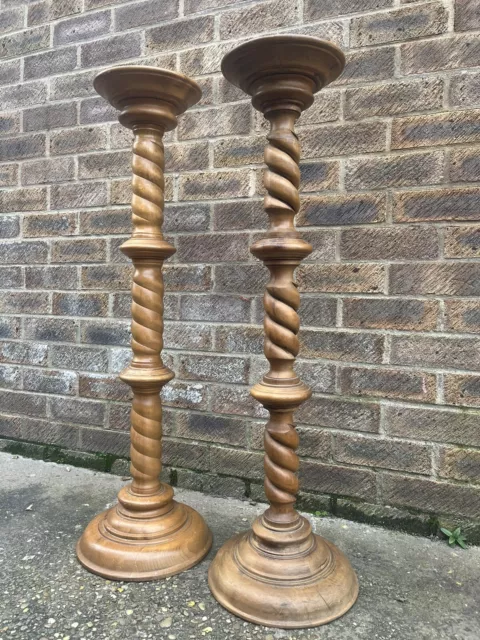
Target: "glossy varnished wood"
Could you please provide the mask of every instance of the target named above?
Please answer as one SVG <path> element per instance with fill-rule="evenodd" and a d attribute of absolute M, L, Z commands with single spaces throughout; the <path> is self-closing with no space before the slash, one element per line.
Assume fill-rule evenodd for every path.
<path fill-rule="evenodd" d="M 296 375 L 294 365 L 299 349 L 299 293 L 294 280 L 294 270 L 312 250 L 310 244 L 303 240 L 293 224 L 299 208 L 300 147 L 294 128 L 298 116 L 312 104 L 314 93 L 337 77 L 344 67 L 344 55 L 335 46 L 311 37 L 286 35 L 262 38 L 242 45 L 223 58 L 222 69 L 224 76 L 251 96 L 254 107 L 263 113 L 271 125 L 264 156 L 267 167 L 263 178 L 266 192 L 264 206 L 270 222 L 266 235 L 251 247 L 251 252 L 268 266 L 271 275 L 264 296 L 265 353 L 271 369 L 250 392 L 270 412 L 270 418 L 265 429 L 265 490 L 270 506 L 253 524 L 252 529 L 229 540 L 219 551 L 210 568 L 209 584 L 213 594 L 224 607 L 242 618 L 268 626 L 288 628 L 308 627 L 326 623 L 344 614 L 355 602 L 358 592 L 357 578 L 346 557 L 331 543 L 312 532 L 310 524 L 294 508 L 298 486 L 297 472 L 300 462 L 295 452 L 299 442 L 292 413 L 311 395 L 311 391 Z"/>
<path fill-rule="evenodd" d="M 130 66 L 110 69 L 98 75 L 94 83 L 97 91 L 120 111 L 119 121 L 134 132 L 132 171 L 132 209 L 133 235 L 120 248 L 131 259 L 135 268 L 132 287 L 132 362 L 120 375 L 121 379 L 132 387 L 133 395 L 131 418 L 131 467 L 132 481 L 119 492 L 118 503 L 111 509 L 97 516 L 87 527 L 77 545 L 77 555 L 81 563 L 92 572 L 111 579 L 138 581 L 157 579 L 183 571 L 199 562 L 209 550 L 212 540 L 210 532 L 200 515 L 194 510 L 173 500 L 173 489 L 160 481 L 162 445 L 162 406 L 159 393 L 164 385 L 175 376 L 163 363 L 161 356 L 163 345 L 163 262 L 176 251 L 162 236 L 164 196 L 164 161 L 163 134 L 177 125 L 176 117 L 200 99 L 201 93 L 197 84 L 183 75 L 155 68 Z"/>

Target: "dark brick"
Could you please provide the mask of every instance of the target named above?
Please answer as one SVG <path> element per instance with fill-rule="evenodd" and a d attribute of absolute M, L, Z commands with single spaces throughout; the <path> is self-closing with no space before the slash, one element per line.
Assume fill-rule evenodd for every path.
<path fill-rule="evenodd" d="M 200 445 L 196 443 L 190 443 L 165 439 L 163 443 L 163 448 L 162 457 L 164 464 L 174 467 L 179 467 L 193 469 L 202 471 L 209 470 L 210 466 L 209 457 L 209 448 L 204 445 Z"/>
<path fill-rule="evenodd" d="M 12 163 L 10 164 L 4 164 L 0 165 L 0 186 L 5 187 L 18 185 L 19 171 L 19 165 L 16 163 Z"/>
<path fill-rule="evenodd" d="M 450 330 L 462 332 L 475 333 L 480 332 L 480 302 L 476 301 L 458 300 L 445 300 L 446 322 L 446 328 Z"/>
<path fill-rule="evenodd" d="M 307 196 L 303 198 L 297 220 L 298 226 L 311 226 L 361 224 L 383 222 L 386 216 L 386 195 L 381 193 L 371 194 Z"/>
<path fill-rule="evenodd" d="M 302 147 L 304 158 L 317 158 L 331 156 L 359 154 L 384 151 L 386 147 L 386 124 L 382 122 L 367 122 L 351 124 L 327 125 L 313 129 L 302 129 L 299 133 L 299 137 Z"/>
<path fill-rule="evenodd" d="M 480 227 L 466 226 L 468 227 L 454 227 L 446 228 L 444 234 L 444 254 L 446 258 L 471 258 L 480 257 Z"/>
<path fill-rule="evenodd" d="M 9 135 L 20 132 L 21 128 L 20 113 L 4 113 L 0 115 L 0 136 Z M 0 98 L 3 91 L 0 88 Z"/>
<path fill-rule="evenodd" d="M 120 432 L 108 431 L 97 429 L 82 429 L 80 432 L 81 449 L 102 453 L 108 453 L 125 457 L 128 455 L 130 444 L 129 434 Z M 94 412 L 94 405 L 99 405 L 103 408 L 102 403 L 95 403 L 91 402 L 92 407 L 91 411 Z"/>
<path fill-rule="evenodd" d="M 76 267 L 70 266 L 49 266 L 47 267 L 26 267 L 25 271 L 26 287 L 32 289 L 75 289 L 78 287 L 77 278 L 77 271 Z"/>
<path fill-rule="evenodd" d="M 6 33 L 10 31 L 16 31 L 20 29 L 24 26 L 24 12 L 21 7 L 17 8 L 7 9 L 0 12 L 0 33 Z"/>
<path fill-rule="evenodd" d="M 336 322 L 336 300 L 332 298 L 320 297 L 314 297 L 304 296 L 301 301 L 301 305 L 299 311 L 300 318 L 302 326 L 325 327 L 335 326 Z"/>
<path fill-rule="evenodd" d="M 242 419 L 230 418 L 187 412 L 177 414 L 176 427 L 176 436 L 184 438 L 242 446 L 246 446 L 246 422 Z"/>
<path fill-rule="evenodd" d="M 193 350 L 211 350 L 213 342 L 210 327 L 202 324 L 196 324 L 176 323 L 166 322 L 164 332 L 164 341 L 166 346 L 170 349 Z"/>
<path fill-rule="evenodd" d="M 111 24 L 111 11 L 103 11 L 73 17 L 62 21 L 54 25 L 54 45 L 72 44 L 73 43 L 96 38 L 109 32 Z"/>
<path fill-rule="evenodd" d="M 51 258 L 52 262 L 86 263 L 95 262 L 105 262 L 106 258 L 106 241 L 98 239 L 74 239 L 68 240 L 52 241 L 52 254 Z"/>
<path fill-rule="evenodd" d="M 132 394 L 130 388 L 116 376 L 108 376 L 100 374 L 95 374 L 81 374 L 79 377 L 79 396 L 84 397 L 120 401 L 126 401 L 130 399 Z"/>
<path fill-rule="evenodd" d="M 394 218 L 396 222 L 449 221 L 478 221 L 478 211 L 480 199 L 480 189 L 476 188 L 463 189 L 443 189 L 413 192 L 396 193 L 394 199 Z"/>
<path fill-rule="evenodd" d="M 216 356 L 198 355 L 187 355 L 181 354 L 178 359 L 178 374 L 179 378 L 190 380 L 215 381 L 225 383 L 246 383 L 248 374 L 248 362 L 243 358 Z"/>
<path fill-rule="evenodd" d="M 209 165 L 208 146 L 208 142 L 199 142 L 190 144 L 171 144 L 166 146 L 165 151 L 165 166 L 167 172 L 178 172 L 207 169 Z M 185 116 L 181 121 L 184 122 Z"/>
<path fill-rule="evenodd" d="M 224 197 L 248 197 L 250 189 L 250 171 L 247 169 L 233 171 L 191 173 L 180 176 L 179 183 L 179 197 L 183 200 L 203 200 L 218 199 Z"/>
<path fill-rule="evenodd" d="M 477 4 L 475 0 L 456 0 L 455 7 L 455 31 L 464 31 L 480 29 L 480 17 Z"/>
<path fill-rule="evenodd" d="M 317 397 L 313 397 L 298 409 L 295 415 L 299 423 L 311 424 L 316 426 L 354 431 L 378 433 L 379 429 L 380 413 L 378 404 L 364 401 L 356 402 L 327 398 Z"/>
<path fill-rule="evenodd" d="M 82 288 L 87 289 L 95 289 L 112 291 L 113 290 L 124 290 L 130 288 L 132 275 L 132 268 L 129 266 L 106 265 L 102 266 L 84 266 L 81 270 L 81 278 Z"/>
<path fill-rule="evenodd" d="M 169 265 L 164 268 L 165 287 L 167 291 L 176 291 L 187 292 L 206 291 L 210 289 L 211 285 L 211 268 L 203 265 L 198 265 L 190 267 L 174 266 Z"/>
<path fill-rule="evenodd" d="M 266 142 L 265 135 L 247 138 L 245 137 L 237 138 L 229 138 L 216 141 L 213 143 L 214 157 L 214 167 L 239 167 L 254 164 L 258 164 L 263 163 L 263 153 Z M 249 128 L 246 117 L 245 122 L 245 133 Z M 210 121 L 209 127 L 212 127 L 214 121 Z M 242 107 L 245 105 L 237 105 Z"/>
<path fill-rule="evenodd" d="M 14 339 L 20 337 L 20 326 L 21 322 L 20 318 L 10 317 L 2 317 L 0 320 L 0 338 L 9 338 Z"/>
<path fill-rule="evenodd" d="M 50 130 L 57 128 L 75 125 L 76 121 L 76 104 L 70 104 L 67 105 L 63 104 L 58 105 L 53 104 L 51 105 L 43 106 L 25 110 L 23 113 L 23 123 L 24 131 Z"/>
<path fill-rule="evenodd" d="M 237 449 L 231 449 L 216 447 L 211 447 L 210 452 L 210 460 L 211 470 L 220 473 L 251 479 L 256 478 L 258 479 L 263 478 L 263 454 Z"/>
<path fill-rule="evenodd" d="M 251 301 L 247 298 L 239 296 L 224 296 L 212 294 L 207 296 L 191 295 L 183 295 L 180 299 L 180 319 L 185 320 L 201 320 L 204 322 L 249 322 L 250 318 Z"/>
<path fill-rule="evenodd" d="M 140 33 L 129 33 L 87 43 L 81 46 L 81 67 L 88 67 L 109 64 L 122 60 L 125 60 L 141 56 L 142 50 L 142 42 Z"/>
<path fill-rule="evenodd" d="M 436 338 L 425 336 L 408 337 L 392 336 L 391 355 L 391 362 L 395 364 L 408 365 L 416 365 L 424 367 L 431 367 L 480 370 L 480 340 L 473 338 L 444 338 L 440 341 Z"/>
<path fill-rule="evenodd" d="M 106 101 L 102 98 L 96 98 L 86 98 L 81 102 L 80 109 L 79 120 L 80 124 L 99 123 L 112 121 L 117 119 L 118 112 Z"/>
<path fill-rule="evenodd" d="M 71 74 L 50 79 L 51 99 L 58 100 L 76 98 L 82 98 L 88 96 L 95 95 L 95 91 L 93 85 L 93 80 L 97 72 L 95 71 L 86 71 L 79 73 Z"/>
<path fill-rule="evenodd" d="M 322 162 L 305 162 L 300 165 L 301 175 L 301 192 L 311 192 L 325 190 L 331 190 L 338 187 L 339 179 L 339 162 Z"/>
<path fill-rule="evenodd" d="M 178 205 L 168 205 L 165 210 L 165 216 L 163 228 L 164 232 L 207 231 L 209 227 L 210 215 L 210 209 L 209 205 L 203 204 L 182 204 Z"/>
<path fill-rule="evenodd" d="M 4 412 L 8 413 L 12 413 L 30 416 L 37 416 L 46 417 L 46 397 L 13 391 L 0 390 L 0 403 Z"/>
<path fill-rule="evenodd" d="M 4 239 L 9 238 L 17 237 L 20 232 L 20 221 L 18 216 L 9 216 L 5 215 L 0 218 L 0 238 Z"/>
<path fill-rule="evenodd" d="M 437 325 L 438 302 L 434 301 L 429 301 L 406 299 L 383 299 L 361 298 L 351 298 L 343 300 L 343 326 L 374 329 L 410 330 L 435 330 Z"/>
<path fill-rule="evenodd" d="M 131 218 L 131 209 L 103 209 L 92 211 L 81 211 L 79 215 L 80 225 L 80 233 L 88 235 L 92 234 L 107 235 L 127 233 L 130 231 L 132 225 Z"/>
<path fill-rule="evenodd" d="M 451 448 L 443 447 L 440 451 L 439 469 L 438 472 L 441 477 L 457 480 L 471 482 L 478 484 L 480 481 L 480 452 L 474 450 Z"/>
<path fill-rule="evenodd" d="M 248 134 L 250 130 L 251 111 L 249 104 L 237 104 L 235 105 L 226 105 L 219 108 L 197 110 L 188 112 L 181 118 L 178 128 L 178 136 L 180 140 L 186 140 L 194 138 L 214 137 L 223 135 Z"/>
<path fill-rule="evenodd" d="M 74 395 L 77 384 L 77 377 L 75 373 L 71 371 L 65 371 L 30 369 L 25 369 L 23 377 L 23 388 L 28 391 L 51 394 L 70 395 Z M 48 443 L 51 443 L 49 439 Z"/>
<path fill-rule="evenodd" d="M 249 237 L 245 234 L 225 234 L 218 233 L 206 235 L 198 236 L 185 235 L 177 238 L 177 250 L 178 260 L 182 262 L 197 262 L 204 261 L 210 263 L 244 261 L 248 259 L 249 255 L 248 247 L 249 245 Z"/>
<path fill-rule="evenodd" d="M 427 40 L 420 42 L 413 42 L 400 46 L 402 74 L 423 73 L 427 72 L 442 71 L 459 68 L 476 66 L 480 65 L 480 45 L 476 36 L 452 36 L 447 38 Z"/>
<path fill-rule="evenodd" d="M 222 59 L 232 49 L 239 43 L 233 42 L 225 44 L 217 44 L 199 48 L 195 48 L 185 52 L 180 52 L 180 65 L 184 73 L 194 76 L 208 74 L 219 73 Z"/>
<path fill-rule="evenodd" d="M 146 49 L 147 53 L 158 51 L 176 50 L 187 47 L 193 42 L 196 46 L 213 40 L 214 34 L 214 16 L 202 16 L 197 18 L 179 20 L 173 23 L 159 26 L 146 31 Z"/>
<path fill-rule="evenodd" d="M 309 361 L 298 360 L 295 365 L 295 369 L 300 378 L 312 389 L 314 393 L 335 393 L 335 383 L 336 369 L 335 365 Z"/>
<path fill-rule="evenodd" d="M 436 395 L 436 376 L 432 374 L 400 370 L 382 369 L 372 369 L 348 367 L 342 369 L 340 379 L 340 387 L 343 394 L 376 397 L 398 398 L 423 402 L 434 402 Z"/>
<path fill-rule="evenodd" d="M 1 63 L 0 64 L 0 86 L 13 84 L 20 82 L 21 72 L 21 60 L 11 60 Z"/>
<path fill-rule="evenodd" d="M 298 121 L 299 126 L 313 125 L 336 121 L 340 116 L 340 91 L 327 91 L 316 94 L 313 105 L 308 110 L 303 113 Z M 259 113 L 257 117 L 262 117 L 262 125 L 266 128 L 267 121 Z"/>
<path fill-rule="evenodd" d="M 115 177 L 129 175 L 131 172 L 131 152 L 111 152 L 109 153 L 90 154 L 83 156 L 79 156 L 78 160 L 79 176 L 80 179 L 89 179 Z"/>
<path fill-rule="evenodd" d="M 216 384 L 215 391 L 212 395 L 212 403 L 211 408 L 215 413 L 226 414 L 233 414 L 256 417 L 264 417 L 268 414 L 258 402 L 251 396 L 247 387 L 235 386 L 230 386 L 222 387 Z"/>
<path fill-rule="evenodd" d="M 299 22 L 299 14 L 298 5 L 292 0 L 274 0 L 271 2 L 264 2 L 250 7 L 222 13 L 220 17 L 220 38 L 223 40 L 245 36 L 249 37 L 251 34 L 279 29 Z"/>
<path fill-rule="evenodd" d="M 257 200 L 215 203 L 213 207 L 213 225 L 215 230 L 247 230 L 265 227 L 268 219 L 263 209 L 262 203 Z"/>
<path fill-rule="evenodd" d="M 450 83 L 449 96 L 450 104 L 453 106 L 464 107 L 471 107 L 480 105 L 480 73 L 473 73 L 467 74 L 463 73 L 460 75 L 452 77 Z"/>
<path fill-rule="evenodd" d="M 49 297 L 47 293 L 29 292 L 22 291 L 16 292 L 4 292 L 0 298 L 0 312 L 5 313 L 19 313 L 40 314 L 49 312 Z M 18 287 L 17 283 L 15 286 Z"/>
<path fill-rule="evenodd" d="M 46 26 L 36 27 L 0 37 L 0 58 L 15 57 L 21 56 L 39 50 L 48 48 L 50 43 L 50 31 L 49 26 L 45 25 Z"/>
<path fill-rule="evenodd" d="M 45 184 L 49 184 L 57 182 L 62 182 L 74 180 L 75 175 L 75 164 L 73 158 L 44 158 L 23 163 L 21 167 L 21 182 L 26 185 Z"/>
<path fill-rule="evenodd" d="M 246 99 L 245 93 L 239 88 L 233 85 L 224 78 L 222 77 L 216 79 L 217 92 L 218 96 L 218 102 L 221 104 L 240 101 Z"/>
<path fill-rule="evenodd" d="M 23 221 L 23 235 L 26 237 L 48 237 L 60 235 L 70 235 L 76 232 L 76 219 L 74 214 L 52 213 L 54 214 L 41 214 L 24 216 Z"/>
<path fill-rule="evenodd" d="M 20 368 L 9 365 L 0 365 L 0 387 L 10 389 L 20 389 L 21 385 L 22 377 Z"/>
<path fill-rule="evenodd" d="M 480 296 L 480 264 L 456 262 L 457 263 L 413 264 L 393 264 L 390 268 L 390 293 L 408 295 L 427 295 L 431 294 L 442 295 L 473 296 Z"/>
<path fill-rule="evenodd" d="M 53 21 L 72 14 L 81 13 L 83 6 L 81 0 L 64 0 L 60 3 L 55 0 L 43 0 L 39 2 L 36 2 L 28 7 L 28 24 L 29 26 Z"/>
<path fill-rule="evenodd" d="M 338 462 L 372 467 L 376 467 L 429 475 L 431 471 L 431 449 L 427 445 L 384 439 L 385 438 L 357 437 L 348 435 L 338 434 L 335 438 L 335 458 Z"/>
<path fill-rule="evenodd" d="M 76 153 L 106 149 L 107 143 L 107 130 L 103 127 L 79 127 L 71 130 L 55 132 L 50 136 L 50 151 L 52 155 L 56 155 Z"/>
<path fill-rule="evenodd" d="M 144 25 L 148 26 L 157 23 L 176 18 L 179 13 L 179 0 L 147 0 L 142 2 L 137 3 L 123 7 L 119 7 L 114 10 L 115 30 L 120 31 Z"/>
<path fill-rule="evenodd" d="M 478 149 L 463 149 L 461 150 L 452 150 L 450 153 L 450 179 L 455 182 L 475 182 L 480 172 L 480 153 Z"/>
<path fill-rule="evenodd" d="M 48 246 L 46 242 L 39 241 L 37 242 L 34 241 L 30 242 L 18 242 L 4 243 L 0 255 L 0 264 L 20 264 L 45 263 L 48 258 Z"/>
<path fill-rule="evenodd" d="M 316 293 L 320 292 L 333 293 L 347 292 L 352 293 L 383 293 L 385 274 L 385 265 L 371 265 L 359 263 L 358 264 L 304 265 L 297 270 L 297 280 L 300 290 L 307 293 Z"/>
<path fill-rule="evenodd" d="M 17 342 L 0 341 L 0 362 L 4 363 L 13 363 L 45 366 L 47 362 L 48 352 L 48 345 L 31 343 Z"/>
<path fill-rule="evenodd" d="M 374 500 L 376 496 L 376 488 L 375 475 L 373 472 L 350 468 L 346 467 L 323 464 L 309 461 L 302 461 L 299 473 L 299 476 L 302 489 L 307 489 L 321 491 L 322 493 L 355 497 Z"/>
<path fill-rule="evenodd" d="M 318 20 L 331 16 L 335 17 L 340 15 L 373 10 L 384 8 L 390 8 L 393 4 L 393 0 L 325 0 L 320 3 L 316 0 L 306 0 L 305 7 L 305 18 L 309 21 Z"/>
<path fill-rule="evenodd" d="M 300 334 L 301 344 L 301 349 L 300 354 L 302 357 L 338 360 L 357 361 L 376 363 L 381 363 L 383 354 L 383 336 L 369 333 L 360 333 L 333 331 L 315 331 L 303 329 Z"/>
<path fill-rule="evenodd" d="M 438 258 L 439 245 L 438 235 L 435 229 L 416 227 L 395 228 L 349 229 L 341 231 L 340 252 L 342 260 L 430 260 Z"/>
<path fill-rule="evenodd" d="M 17 288 L 23 288 L 23 276 L 21 267 L 0 267 L 0 276 L 2 284 L 2 289 Z M 8 310 L 8 302 L 6 306 Z"/>
<path fill-rule="evenodd" d="M 51 366 L 74 370 L 98 372 L 106 372 L 108 367 L 108 354 L 106 348 L 99 348 L 63 345 L 52 345 L 50 349 L 51 359 Z M 41 345 L 46 347 L 48 345 Z"/>
<path fill-rule="evenodd" d="M 448 14 L 444 6 L 433 2 L 413 7 L 407 7 L 388 12 L 353 18 L 350 27 L 350 46 L 353 48 L 412 39 L 441 34 L 446 32 L 448 28 Z"/>
<path fill-rule="evenodd" d="M 107 204 L 107 186 L 105 182 L 84 182 L 76 184 L 54 185 L 51 188 L 51 205 L 53 209 L 74 208 L 97 207 L 102 206 Z"/>
<path fill-rule="evenodd" d="M 49 318 L 24 318 L 23 338 L 27 340 L 46 342 L 44 341 L 65 342 L 75 342 L 77 337 L 77 325 L 75 320 L 47 317 Z"/>
<path fill-rule="evenodd" d="M 480 376 L 468 375 L 455 375 L 451 374 L 444 376 L 445 396 L 445 400 L 446 404 L 465 406 L 480 407 Z"/>
<path fill-rule="evenodd" d="M 108 428 L 117 431 L 129 431 L 130 427 L 131 404 L 124 405 L 122 404 L 112 403 L 110 406 L 110 410 L 108 418 Z M 163 417 L 165 418 L 167 412 L 164 412 Z M 111 472 L 114 473 L 113 466 Z"/>
<path fill-rule="evenodd" d="M 200 474 L 198 472 L 181 469 L 176 470 L 177 479 L 176 486 L 187 489 L 201 491 L 209 495 L 218 496 L 233 497 L 239 499 L 245 498 L 246 492 L 245 482 L 237 478 L 220 476 L 209 474 L 204 472 Z"/>
<path fill-rule="evenodd" d="M 46 141 L 45 134 L 33 134 L 31 135 L 24 135 L 0 140 L 0 156 L 3 161 L 24 159 L 33 157 L 42 156 L 45 154 Z"/>
<path fill-rule="evenodd" d="M 478 123 L 480 111 L 461 111 L 438 114 L 394 119 L 392 125 L 392 149 L 398 149 L 451 144 L 462 144 L 480 142 L 480 130 Z"/>
<path fill-rule="evenodd" d="M 395 475 L 385 474 L 383 478 L 383 498 L 386 503 L 419 509 L 436 514 L 453 514 L 476 518 L 480 517 L 480 489 L 457 485 L 449 484 L 445 482 L 439 482 Z"/>
<path fill-rule="evenodd" d="M 239 294 L 254 294 L 263 293 L 268 277 L 267 269 L 261 264 L 256 264 L 248 265 L 223 265 L 214 267 L 215 281 L 214 288 L 215 292 Z"/>
<path fill-rule="evenodd" d="M 263 352 L 263 344 L 264 340 L 263 329 L 249 326 L 250 327 L 215 327 L 215 350 L 221 353 L 234 353 L 259 354 Z"/>
<path fill-rule="evenodd" d="M 74 70 L 77 65 L 77 51 L 76 47 L 70 47 L 29 56 L 24 59 L 24 76 L 25 80 L 35 79 L 66 72 Z"/>
<path fill-rule="evenodd" d="M 100 293 L 53 293 L 53 313 L 57 315 L 78 316 L 106 316 L 108 312 L 108 294 Z"/>
<path fill-rule="evenodd" d="M 4 213 L 19 211 L 39 211 L 47 208 L 47 192 L 45 187 L 37 187 L 35 188 L 23 188 L 12 190 L 0 190 L 0 210 Z"/>
<path fill-rule="evenodd" d="M 384 80 L 393 79 L 395 67 L 395 54 L 394 47 L 383 47 L 379 48 L 346 53 L 346 66 L 340 78 L 336 80 L 336 85 L 354 84 L 362 82 L 372 82 Z"/>
<path fill-rule="evenodd" d="M 480 446 L 480 432 L 478 428 L 479 412 L 462 410 L 464 411 L 441 409 L 425 409 L 388 405 L 385 408 L 385 422 L 387 434 L 392 436 L 438 442 L 447 442 L 466 445 Z"/>
<path fill-rule="evenodd" d="M 224 8 L 228 6 L 234 5 L 240 2 L 249 1 L 247 0 L 185 0 L 184 9 L 185 14 L 195 13 L 210 9 Z"/>
<path fill-rule="evenodd" d="M 198 383 L 186 383 L 175 380 L 172 381 L 162 389 L 162 401 L 166 406 L 178 408 L 200 409 L 206 409 L 208 400 L 207 388 L 203 385 Z"/>

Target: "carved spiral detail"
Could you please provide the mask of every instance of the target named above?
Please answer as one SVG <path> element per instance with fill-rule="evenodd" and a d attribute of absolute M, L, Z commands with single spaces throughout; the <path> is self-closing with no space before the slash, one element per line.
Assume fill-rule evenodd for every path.
<path fill-rule="evenodd" d="M 132 335 L 133 365 L 140 364 L 149 369 L 161 368 L 162 364 L 160 354 L 163 347 L 163 299 L 164 289 L 162 269 L 163 251 L 158 247 L 149 258 L 133 254 L 135 269 L 132 287 Z M 162 238 L 161 227 L 163 220 L 164 186 L 164 154 L 161 136 L 150 132 L 139 132 L 135 137 L 133 146 L 132 217 L 134 228 L 134 237 L 143 236 Z M 153 381 L 153 388 L 146 391 L 132 383 L 134 394 L 131 416 L 131 471 L 134 479 L 133 488 L 148 491 L 158 489 L 158 479 L 161 469 L 162 407 L 159 392 L 165 380 Z"/>
<path fill-rule="evenodd" d="M 270 228 L 266 238 L 282 238 L 282 242 L 277 246 L 274 260 L 266 259 L 271 275 L 264 297 L 265 318 L 264 323 L 265 334 L 264 351 L 270 363 L 272 377 L 280 374 L 295 385 L 298 381 L 292 367 L 299 350 L 298 334 L 300 323 L 298 313 L 300 298 L 293 274 L 298 262 L 292 259 L 289 250 L 289 238 L 298 237 L 293 222 L 299 207 L 300 161 L 300 144 L 293 130 L 295 113 L 280 122 L 272 117 L 272 125 L 264 155 L 267 168 L 264 175 L 264 183 L 267 193 L 265 197 L 265 209 L 270 219 Z M 273 509 L 282 514 L 285 507 L 291 512 L 298 489 L 297 473 L 299 460 L 295 452 L 299 441 L 293 420 L 293 412 L 276 409 L 273 402 L 269 407 L 271 415 L 265 431 L 265 492 Z"/>

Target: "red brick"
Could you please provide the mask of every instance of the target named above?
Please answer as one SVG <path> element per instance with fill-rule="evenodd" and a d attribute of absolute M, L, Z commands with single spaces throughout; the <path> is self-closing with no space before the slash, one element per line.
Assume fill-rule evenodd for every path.
<path fill-rule="evenodd" d="M 246 422 L 242 419 L 230 418 L 190 412 L 176 413 L 176 426 L 175 433 L 177 437 L 212 442 L 241 446 L 246 446 Z"/>
<path fill-rule="evenodd" d="M 468 375 L 459 375 L 448 374 L 444 375 L 445 399 L 446 404 L 476 407 L 480 407 L 480 376 Z"/>
<path fill-rule="evenodd" d="M 446 328 L 455 331 L 471 333 L 476 333 L 480 332 L 480 302 L 476 301 L 460 300 L 445 300 L 446 320 Z"/>
<path fill-rule="evenodd" d="M 442 477 L 462 481 L 471 482 L 476 484 L 480 483 L 480 451 L 474 450 L 453 448 L 451 447 L 442 447 L 440 450 L 438 474 Z"/>
<path fill-rule="evenodd" d="M 216 447 L 211 447 L 210 452 L 211 470 L 220 473 L 250 479 L 260 479 L 264 477 L 263 462 L 263 454 L 247 451 L 240 449 L 231 449 Z"/>

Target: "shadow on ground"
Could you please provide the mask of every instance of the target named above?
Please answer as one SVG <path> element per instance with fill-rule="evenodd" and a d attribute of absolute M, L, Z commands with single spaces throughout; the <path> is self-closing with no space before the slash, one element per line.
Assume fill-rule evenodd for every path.
<path fill-rule="evenodd" d="M 216 549 L 233 534 L 246 528 L 263 507 L 232 499 L 215 498 L 186 490 L 177 490 L 177 497 L 198 509 L 214 532 L 214 549 L 200 565 L 178 576 L 162 581 L 142 584 L 109 582 L 88 573 L 77 563 L 74 551 L 76 541 L 89 520 L 114 499 L 123 482 L 115 476 L 0 453 L 1 484 L 0 489 L 1 518 L 0 523 L 0 640 L 91 640 L 132 640 L 136 639 L 183 640 L 305 639 L 326 640 L 480 640 L 480 548 L 452 550 L 444 543 L 332 518 L 311 518 L 315 530 L 335 542 L 349 557 L 359 576 L 361 597 L 349 614 L 327 626 L 311 630 L 285 631 L 257 627 L 234 617 L 220 607 L 209 593 L 206 577 L 208 566 Z"/>

